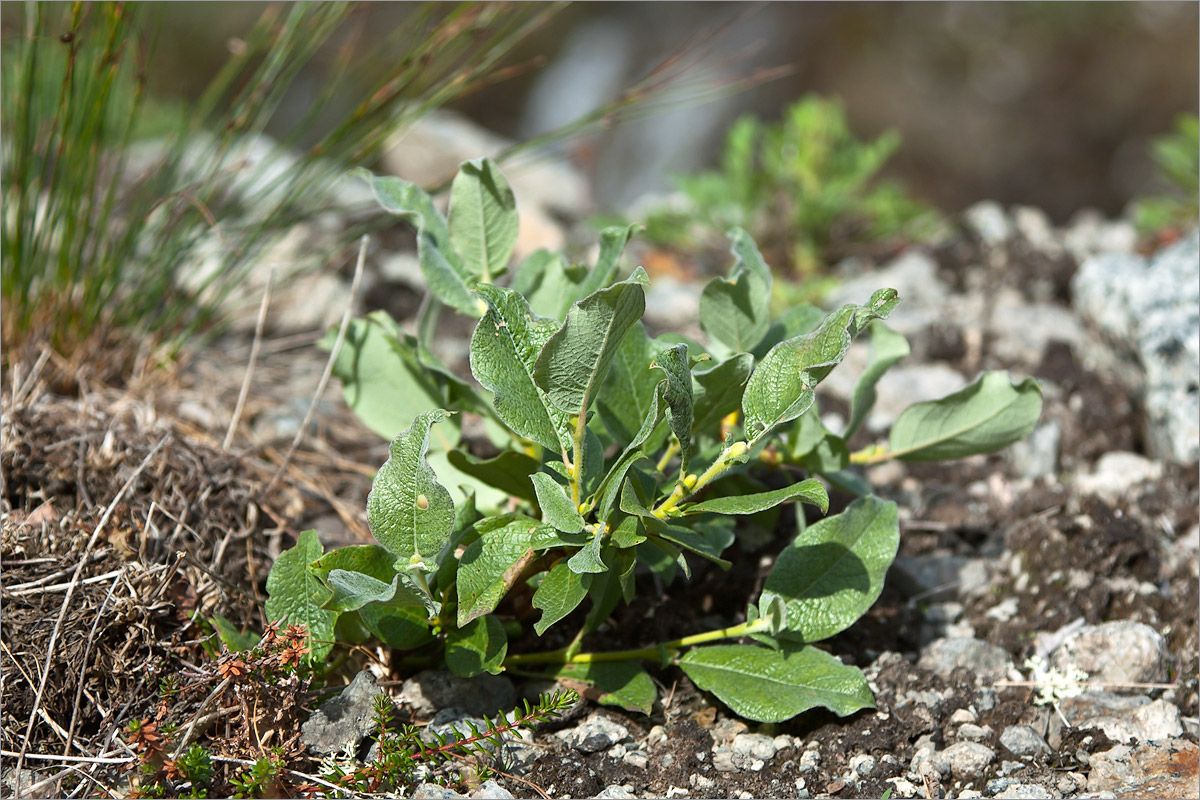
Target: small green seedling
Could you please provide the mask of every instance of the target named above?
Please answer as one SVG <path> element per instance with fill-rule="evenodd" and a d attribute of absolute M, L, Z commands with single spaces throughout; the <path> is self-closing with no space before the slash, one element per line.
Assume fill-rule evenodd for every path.
<path fill-rule="evenodd" d="M 382 314 L 356 321 L 336 365 L 349 403 L 371 427 L 394 438 L 367 500 L 369 525 L 378 543 L 324 551 L 311 530 L 277 560 L 268 579 L 267 616 L 307 625 L 313 634 L 312 658 L 323 659 L 333 641 L 372 635 L 397 650 L 433 653 L 458 675 L 508 671 L 581 681 L 597 688 L 602 702 L 650 713 L 657 689 L 642 664 L 674 665 L 748 720 L 781 721 L 819 705 L 843 716 L 874 704 L 862 672 L 815 646 L 859 619 L 877 599 L 899 543 L 897 506 L 872 495 L 851 463 L 948 459 L 997 450 L 1027 435 L 1040 415 L 1038 383 L 993 373 L 941 401 L 914 404 L 897 420 L 887 443 L 853 455 L 845 444 L 874 403 L 874 386 L 886 369 L 908 352 L 904 339 L 882 324 L 900 300 L 891 288 L 827 314 L 807 305 L 771 320 L 767 305 L 773 277 L 749 234 L 731 231 L 733 267 L 704 288 L 699 315 L 707 346 L 675 334 L 651 338 L 642 323 L 648 277 L 640 268 L 618 281 L 618 258 L 632 229 L 604 230 L 597 264 L 588 270 L 542 250 L 522 262 L 507 288 L 494 282 L 508 267 L 518 224 L 512 194 L 496 167 L 484 159 L 465 164 L 453 183 L 448 220 L 414 185 L 392 178 L 369 178 L 383 206 L 417 225 L 421 265 L 436 300 L 478 320 L 469 346 L 475 385 L 456 376 L 432 355 L 433 315 L 428 308 L 411 336 Z M 704 562 L 726 570 L 744 520 L 773 528 L 784 505 L 794 507 L 800 532 L 779 556 L 741 623 L 622 651 L 584 652 L 583 636 L 598 631 L 619 604 L 633 601 L 639 572 L 650 572 L 666 587 Z M 870 335 L 873 356 L 855 391 L 849 426 L 837 435 L 818 416 L 816 389 L 864 330 Z M 541 614 L 532 625 L 538 637 L 569 620 L 578 626 L 569 643 L 559 649 L 510 651 L 517 595 Z M 462 418 L 481 417 L 495 454 L 477 458 L 462 442 Z M 860 495 L 843 512 L 809 523 L 805 506 L 826 514 L 829 502 L 824 480 Z"/>
<path fill-rule="evenodd" d="M 937 229 L 937 216 L 932 209 L 910 196 L 898 182 L 879 179 L 879 173 L 901 145 L 899 134 L 890 130 L 871 141 L 861 141 L 852 133 L 841 102 L 811 95 L 788 107 L 779 123 L 765 124 L 748 115 L 736 121 L 728 133 L 719 169 L 676 178 L 676 183 L 685 200 L 680 206 L 652 209 L 646 220 L 648 238 L 664 245 L 692 249 L 734 226 L 751 231 L 767 253 L 776 253 L 802 276 L 813 277 L 829 264 L 831 248 L 926 238 Z"/>

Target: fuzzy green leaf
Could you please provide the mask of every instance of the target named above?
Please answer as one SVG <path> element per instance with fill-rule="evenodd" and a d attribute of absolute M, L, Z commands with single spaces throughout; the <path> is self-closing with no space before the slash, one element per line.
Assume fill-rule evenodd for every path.
<path fill-rule="evenodd" d="M 264 611 L 269 622 L 277 621 L 286 615 L 288 624 L 305 625 L 310 635 L 308 659 L 313 662 L 322 662 L 333 645 L 333 632 L 338 613 L 323 607 L 332 594 L 318 578 L 309 571 L 308 565 L 322 556 L 323 548 L 315 531 L 308 530 L 301 533 L 295 546 L 281 553 L 272 566 L 266 584 L 268 595 Z"/>
<path fill-rule="evenodd" d="M 480 459 L 461 449 L 455 449 L 447 454 L 449 463 L 460 472 L 482 481 L 499 490 L 505 495 L 532 501 L 536 498 L 530 476 L 540 469 L 541 462 L 525 454 L 512 451 L 505 451 L 491 458 Z"/>
<path fill-rule="evenodd" d="M 540 636 L 551 626 L 571 613 L 585 598 L 593 578 L 592 574 L 579 574 L 570 569 L 566 563 L 560 561 L 545 576 L 532 597 L 532 606 L 543 611 L 541 618 L 534 625 L 535 632 Z"/>
<path fill-rule="evenodd" d="M 775 650 L 748 645 L 718 645 L 691 650 L 680 660 L 680 666 L 698 687 L 713 693 L 741 717 L 760 722 L 782 722 L 814 707 L 823 707 L 841 716 L 847 716 L 861 709 L 875 707 L 872 695 L 860 670 L 843 664 L 835 657 L 813 647 L 806 647 L 796 650 Z"/>
<path fill-rule="evenodd" d="M 602 693 L 597 700 L 600 704 L 619 707 L 630 711 L 649 715 L 657 698 L 657 688 L 648 673 L 635 661 L 612 661 L 561 665 L 551 674 L 558 679 L 582 681 L 593 686 Z"/>
<path fill-rule="evenodd" d="M 875 386 L 890 367 L 911 353 L 906 338 L 889 328 L 880 321 L 876 320 L 870 324 L 870 354 L 867 366 L 856 383 L 851 404 L 850 418 L 842 434 L 842 438 L 846 439 L 854 434 L 865 420 L 876 399 Z"/>
<path fill-rule="evenodd" d="M 630 442 L 640 427 L 652 403 L 662 376 L 650 367 L 656 350 L 656 343 L 648 337 L 642 323 L 638 322 L 632 326 L 622 341 L 611 364 L 602 390 L 596 398 L 596 408 L 608 431 L 622 444 Z"/>
<path fill-rule="evenodd" d="M 663 415 L 659 400 L 662 391 L 661 387 L 652 397 L 652 402 L 639 430 L 615 462 L 603 480 L 597 491 L 600 496 L 600 518 L 606 517 L 620 493 L 628 470 L 639 460 L 645 457 L 645 445 L 651 434 L 657 427 Z"/>
<path fill-rule="evenodd" d="M 683 509 L 685 514 L 709 513 L 747 515 L 761 512 L 786 502 L 798 500 L 817 506 L 824 512 L 828 510 L 828 495 L 823 485 L 815 479 L 806 479 L 790 486 L 770 491 L 745 495 L 734 495 L 710 499 L 687 507 Z"/>
<path fill-rule="evenodd" d="M 502 624 L 493 615 L 489 614 L 449 631 L 446 636 L 445 661 L 450 670 L 461 677 L 472 677 L 485 671 L 495 674 L 501 672 L 504 659 L 507 654 L 507 638 Z"/>
<path fill-rule="evenodd" d="M 488 283 L 505 268 L 516 244 L 518 233 L 518 216 L 513 192 L 495 164 L 488 158 L 464 162 L 452 182 L 449 215 L 449 234 L 452 245 L 461 257 L 468 271 L 474 276 L 482 276 L 484 283 Z"/>
<path fill-rule="evenodd" d="M 725 528 L 709 528 L 693 530 L 679 526 L 669 526 L 655 534 L 679 548 L 691 552 L 708 560 L 725 570 L 730 569 L 731 563 L 719 556 L 733 540 L 732 533 Z"/>
<path fill-rule="evenodd" d="M 398 608 L 384 605 L 368 604 L 358 611 L 364 625 L 373 634 L 390 647 L 400 650 L 408 650 L 415 649 L 433 640 L 427 613 L 424 609 L 409 607 Z"/>
<path fill-rule="evenodd" d="M 847 305 L 827 317 L 816 331 L 781 342 L 772 348 L 758 365 L 749 379 L 742 400 L 746 431 L 751 442 L 757 441 L 781 424 L 797 418 L 813 404 L 815 387 L 843 358 L 852 340 L 865 325 L 875 318 L 886 318 L 899 301 L 897 293 L 890 288 L 876 291 L 867 305 Z"/>
<path fill-rule="evenodd" d="M 449 417 L 445 410 L 435 409 L 420 414 L 408 429 L 394 439 L 389 450 L 389 457 L 374 478 L 367 502 L 368 520 L 372 533 L 381 544 L 397 556 L 398 569 L 406 570 L 411 560 L 424 563 L 426 570 L 436 569 L 436 561 L 453 529 L 454 505 L 449 493 L 438 481 L 436 475 L 425 459 L 431 426 Z"/>
<path fill-rule="evenodd" d="M 760 602 L 760 612 L 778 598 L 784 603 L 787 617 L 785 635 L 807 643 L 822 640 L 847 628 L 862 616 L 879 597 L 887 570 L 895 557 L 899 542 L 898 514 L 896 504 L 870 496 L 856 500 L 841 514 L 823 519 L 806 528 L 780 555 L 765 583 Z"/>
<path fill-rule="evenodd" d="M 967 387 L 939 400 L 915 404 L 904 411 L 893 425 L 889 439 L 891 457 L 904 461 L 929 461 L 953 459 L 981 453 L 993 452 L 1028 436 L 1036 424 L 1042 410 L 1042 395 L 1039 383 L 1030 377 L 1014 385 L 1006 372 L 989 372 Z"/>
<path fill-rule="evenodd" d="M 231 652 L 238 652 L 252 649 L 257 646 L 261 639 L 261 635 L 252 631 L 243 632 L 228 619 L 216 613 L 209 621 L 218 634 L 220 640 Z"/>
<path fill-rule="evenodd" d="M 460 558 L 457 573 L 458 610 L 457 619 L 459 628 L 485 614 L 491 613 L 515 583 L 526 566 L 533 560 L 535 553 L 531 543 L 534 528 L 519 518 L 493 528 L 482 523 L 476 527 L 480 537 L 467 547 Z"/>
<path fill-rule="evenodd" d="M 629 279 L 593 293 L 571 307 L 562 326 L 547 342 L 537 360 L 534 373 L 535 380 L 557 408 L 573 415 L 586 414 L 626 333 L 642 316 L 645 306 L 644 284 L 647 280 L 646 273 L 639 268 Z"/>
<path fill-rule="evenodd" d="M 661 370 L 666 376 L 663 395 L 670 427 L 680 444 L 681 462 L 680 475 L 687 475 L 692 449 L 693 409 L 693 393 L 692 376 L 688 359 L 688 349 L 686 344 L 679 344 L 658 353 L 651 365 L 654 369 Z"/>
<path fill-rule="evenodd" d="M 385 312 L 375 312 L 365 318 L 351 320 L 343 345 L 333 366 L 333 374 L 341 380 L 346 403 L 370 429 L 387 439 L 392 439 L 420 414 L 443 406 L 448 399 L 447 393 L 432 374 L 418 360 L 415 342 Z M 457 425 L 442 426 L 443 449 L 453 448 L 459 440 Z"/>
<path fill-rule="evenodd" d="M 526 298 L 533 313 L 561 321 L 569 308 L 574 302 L 587 294 L 581 287 L 588 273 L 586 267 L 579 265 L 567 265 L 562 254 L 542 249 L 531 254 L 521 265 L 514 277 L 512 289 Z"/>
<path fill-rule="evenodd" d="M 739 353 L 707 370 L 692 373 L 699 391 L 695 393 L 693 429 L 697 435 L 704 434 L 713 438 L 717 437 L 721 421 L 729 414 L 739 410 L 745 386 L 753 366 L 753 357 L 746 353 Z"/>
<path fill-rule="evenodd" d="M 339 569 L 329 571 L 327 583 L 332 595 L 325 605 L 327 609 L 342 612 L 358 610 L 368 603 L 377 603 L 396 607 L 425 606 L 429 601 L 418 589 L 403 582 L 404 575 L 394 573 L 390 584 L 359 572 Z"/>
<path fill-rule="evenodd" d="M 481 385 L 495 393 L 494 405 L 497 415 L 517 434 L 558 452 L 569 451 L 572 433 L 567 413 L 555 407 L 534 379 L 535 365 L 543 348 L 560 327 L 554 319 L 534 315 L 523 297 L 510 289 L 481 284 L 476 291 L 487 303 L 488 311 L 476 326 L 470 344 L 470 362 L 472 373 Z"/>
<path fill-rule="evenodd" d="M 769 305 L 771 285 L 771 274 L 751 238 L 741 229 L 733 229 L 730 233 L 735 261 L 728 278 L 714 278 L 705 287 L 701 295 L 699 311 L 701 327 L 712 338 L 723 344 L 733 352 L 750 352 L 766 333 L 770 325 Z"/>
<path fill-rule="evenodd" d="M 597 574 L 605 572 L 608 568 L 601 556 L 601 550 L 603 537 L 603 533 L 595 533 L 587 545 L 574 554 L 567 562 L 568 569 L 578 574 Z"/>
<path fill-rule="evenodd" d="M 543 519 L 558 530 L 568 533 L 577 533 L 583 530 L 584 521 L 578 510 L 566 494 L 563 487 L 546 473 L 537 473 L 531 476 L 537 497 L 538 504 L 542 511 Z"/>

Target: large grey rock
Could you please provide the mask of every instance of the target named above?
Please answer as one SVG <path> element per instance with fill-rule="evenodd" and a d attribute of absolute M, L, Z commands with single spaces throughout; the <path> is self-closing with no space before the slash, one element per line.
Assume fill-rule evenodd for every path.
<path fill-rule="evenodd" d="M 1169 676 L 1170 656 L 1163 636 L 1143 622 L 1118 621 L 1086 626 L 1065 640 L 1051 656 L 1051 665 L 1064 671 L 1072 665 L 1088 673 L 1090 682 L 1110 684 L 1110 691 L 1144 693 L 1146 689 L 1135 686 L 1123 689 L 1111 684 L 1137 684 L 1165 682 Z"/>
<path fill-rule="evenodd" d="M 947 678 L 956 667 L 966 667 L 975 672 L 977 683 L 990 684 L 1006 676 L 1015 665 L 1007 652 L 1001 648 L 974 638 L 948 638 L 932 642 L 921 655 L 917 665 Z"/>
<path fill-rule="evenodd" d="M 507 711 L 516 704 L 516 691 L 509 678 L 484 673 L 471 678 L 462 678 L 444 669 L 422 671 L 405 682 L 397 699 L 398 703 L 409 706 L 417 717 L 428 717 L 447 707 L 458 708 L 470 715 L 479 717 L 492 715 L 499 711 Z"/>
<path fill-rule="evenodd" d="M 1174 739 L 1160 744 L 1143 744 L 1135 747 L 1120 745 L 1101 753 L 1093 754 L 1090 759 L 1087 788 L 1089 792 L 1113 792 L 1125 797 L 1195 797 L 1197 786 L 1195 768 L 1198 747 L 1194 742 L 1182 739 Z"/>
<path fill-rule="evenodd" d="M 591 753 L 604 750 L 630 736 L 628 729 L 600 714 L 594 713 L 578 726 L 563 731 L 558 734 L 568 745 L 584 753 Z"/>
<path fill-rule="evenodd" d="M 1141 395 L 1146 411 L 1146 435 L 1148 452 L 1154 457 L 1187 463 L 1200 458 L 1200 231 L 1147 259 L 1131 254 L 1102 253 L 1083 262 L 1072 282 L 1073 303 L 1077 314 L 1087 323 L 1097 328 L 1118 352 L 1132 358 L 1141 368 L 1140 385 L 1131 387 Z"/>
<path fill-rule="evenodd" d="M 451 789 L 431 783 L 422 783 L 415 788 L 411 797 L 415 800 L 456 800 L 465 796 Z"/>
<path fill-rule="evenodd" d="M 1134 710 L 1133 715 L 1138 725 L 1140 734 L 1139 738 L 1145 741 L 1163 741 L 1181 736 L 1184 732 L 1180 710 L 1176 705 L 1160 698 Z"/>
<path fill-rule="evenodd" d="M 1026 725 L 1013 725 L 1006 728 L 1000 735 L 1000 744 L 1016 756 L 1031 756 L 1051 753 L 1051 749 L 1042 736 L 1033 727 Z"/>
<path fill-rule="evenodd" d="M 989 246 L 997 246 L 1002 244 L 1013 235 L 1013 227 L 1002 206 L 994 201 L 987 200 L 978 202 L 963 212 L 963 219 L 967 227 Z"/>
<path fill-rule="evenodd" d="M 911 597 L 919 597 L 924 601 L 933 602 L 942 601 L 951 602 L 962 596 L 970 596 L 975 588 L 986 588 L 988 581 L 987 560 L 954 555 L 920 555 L 916 556 L 903 556 L 896 559 L 890 572 L 902 592 Z"/>
<path fill-rule="evenodd" d="M 974 742 L 959 742 L 945 749 L 944 756 L 949 765 L 950 774 L 957 779 L 968 780 L 980 777 L 984 771 L 995 759 L 995 752 L 987 746 Z"/>
<path fill-rule="evenodd" d="M 623 786 L 619 784 L 614 784 L 608 786 L 595 796 L 600 800 L 636 800 L 639 796 Z"/>
<path fill-rule="evenodd" d="M 1099 458 L 1092 472 L 1077 474 L 1074 480 L 1075 487 L 1081 492 L 1097 495 L 1110 502 L 1115 502 L 1138 484 L 1159 479 L 1163 471 L 1163 465 L 1134 453 L 1119 451 L 1112 451 L 1104 454 Z"/>
<path fill-rule="evenodd" d="M 1134 250 L 1137 240 L 1137 234 L 1133 225 L 1126 220 L 1107 220 L 1102 212 L 1095 209 L 1082 209 L 1073 216 L 1062 234 L 1063 244 L 1078 264 L 1091 256 L 1107 252 L 1129 253 Z"/>
<path fill-rule="evenodd" d="M 1012 783 L 993 797 L 1011 800 L 1042 800 L 1056 796 L 1050 790 L 1040 784 Z"/>
<path fill-rule="evenodd" d="M 365 670 L 359 672 L 351 683 L 340 694 L 321 705 L 301 726 L 301 741 L 312 751 L 322 754 L 332 754 L 355 751 L 358 745 L 373 729 L 374 699 L 380 692 L 375 676 Z"/>
<path fill-rule="evenodd" d="M 485 781 L 474 791 L 468 796 L 473 800 L 514 800 L 514 795 L 494 780 L 490 779 Z"/>

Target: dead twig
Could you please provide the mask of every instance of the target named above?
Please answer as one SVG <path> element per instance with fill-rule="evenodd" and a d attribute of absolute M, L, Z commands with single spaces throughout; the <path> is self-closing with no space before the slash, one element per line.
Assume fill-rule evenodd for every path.
<path fill-rule="evenodd" d="M 286 470 L 308 427 L 312 420 L 332 373 L 333 367 L 342 347 L 352 314 L 363 272 L 367 245 L 369 236 L 362 236 L 358 257 L 347 304 L 335 342 L 307 412 L 282 462 L 261 496 L 268 497 Z"/>
<path fill-rule="evenodd" d="M 229 450 L 239 423 L 249 391 L 261 345 L 267 312 L 269 306 L 274 276 L 274 268 L 269 271 L 256 323 L 255 330 L 247 365 L 246 371 L 232 417 L 222 444 L 222 450 Z"/>
<path fill-rule="evenodd" d="M 73 709 L 67 733 L 63 754 L 68 755 L 72 745 L 74 733 L 77 725 L 87 667 L 99 624 L 102 619 L 114 594 L 118 582 L 123 574 L 123 570 L 119 570 L 111 585 L 105 598 L 93 621 L 86 644 L 83 657 L 80 663 L 80 669 L 77 679 L 77 689 L 73 705 Z"/>

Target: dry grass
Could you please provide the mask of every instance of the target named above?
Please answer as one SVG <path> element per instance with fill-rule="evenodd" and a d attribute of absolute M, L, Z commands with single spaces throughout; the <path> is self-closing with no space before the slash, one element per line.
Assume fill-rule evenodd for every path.
<path fill-rule="evenodd" d="M 132 367 L 121 387 L 106 384 L 105 357 L 69 363 L 48 349 L 11 362 L 3 377 L 3 521 L 0 533 L 3 615 L 0 631 L 0 673 L 4 687 L 0 743 L 40 780 L 49 764 L 83 793 L 101 795 L 118 780 L 128 722 L 157 714 L 163 678 L 192 680 L 213 666 L 204 646 L 213 647 L 208 620 L 219 613 L 245 629 L 261 630 L 265 578 L 274 558 L 303 527 L 319 527 L 327 540 L 368 541 L 362 501 L 387 447 L 349 415 L 333 387 L 317 398 L 317 412 L 287 466 L 283 462 L 297 424 L 317 384 L 327 356 L 308 346 L 316 336 L 263 342 L 231 437 L 227 437 L 247 372 L 251 343 L 227 341 L 205 350 L 186 363 L 153 367 L 153 355 L 120 338 L 106 340 L 108 355 Z M 186 697 L 170 712 L 186 722 L 202 696 Z M 235 761 L 261 755 L 245 747 L 225 754 Z M 57 793 L 63 786 L 46 784 L 35 791 Z"/>

